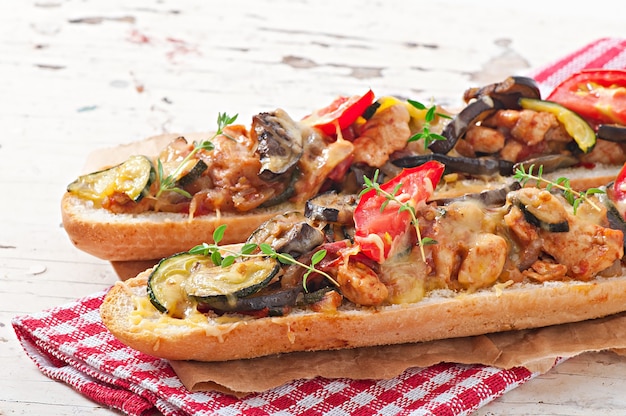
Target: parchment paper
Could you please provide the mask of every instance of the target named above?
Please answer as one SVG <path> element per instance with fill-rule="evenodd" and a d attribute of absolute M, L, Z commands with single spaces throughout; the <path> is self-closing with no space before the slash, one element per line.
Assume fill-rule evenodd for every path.
<path fill-rule="evenodd" d="M 239 397 L 280 386 L 293 380 L 319 377 L 330 378 L 367 379 L 390 379 L 413 367 L 425 367 L 444 362 L 464 364 L 481 364 L 506 369 L 517 367 L 525 367 L 534 372 L 544 373 L 553 367 L 558 358 L 569 358 L 585 352 L 607 350 L 626 355 L 626 312 L 604 318 L 529 330 L 511 331 L 478 336 L 419 343 L 330 351 L 291 353 L 244 360 L 219 362 L 171 361 L 171 365 L 187 389 L 191 391 L 217 391 Z"/>

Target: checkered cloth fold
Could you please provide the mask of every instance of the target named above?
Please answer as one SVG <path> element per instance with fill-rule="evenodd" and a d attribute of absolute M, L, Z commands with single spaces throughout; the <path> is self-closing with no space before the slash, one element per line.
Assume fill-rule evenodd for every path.
<path fill-rule="evenodd" d="M 186 390 L 167 361 L 148 356 L 128 348 L 115 339 L 102 324 L 98 309 L 106 292 L 102 292 L 53 309 L 25 316 L 15 317 L 11 323 L 26 353 L 46 376 L 67 383 L 80 393 L 105 406 L 117 409 L 129 415 L 141 415 L 155 409 L 166 415 L 252 414 L 257 415 L 310 415 L 325 414 L 344 415 L 357 414 L 467 415 L 514 388 L 538 375 L 524 368 L 505 370 L 487 366 L 444 363 L 425 368 L 411 368 L 395 378 L 386 380 L 371 380 L 327 379 L 297 380 L 275 389 L 240 399 L 214 392 L 193 393 Z M 531 74 L 539 82 L 544 97 L 569 74 L 585 68 L 626 68 L 626 40 L 606 38 L 597 41 Z"/>
<path fill-rule="evenodd" d="M 50 310 L 12 319 L 13 327 L 26 352 L 46 376 L 67 383 L 92 400 L 130 415 L 140 415 L 154 407 L 166 415 L 256 414 L 261 415 L 311 415 L 329 412 L 336 415 L 365 414 L 379 414 L 466 415 L 537 375 L 523 368 L 506 370 L 485 366 L 460 365 L 445 363 L 426 368 L 412 368 L 395 378 L 387 380 L 368 380 L 328 379 L 298 380 L 272 390 L 238 399 L 215 392 L 190 393 L 181 383 L 167 361 L 146 355 L 129 348 L 117 341 L 101 322 L 98 309 L 106 292 L 102 292 Z"/>

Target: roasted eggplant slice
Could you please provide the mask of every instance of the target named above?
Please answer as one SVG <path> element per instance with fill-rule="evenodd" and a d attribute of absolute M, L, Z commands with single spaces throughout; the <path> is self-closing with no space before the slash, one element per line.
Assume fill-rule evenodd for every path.
<path fill-rule="evenodd" d="M 303 290 L 302 286 L 297 286 L 290 288 L 283 288 L 278 285 L 275 287 L 268 287 L 250 296 L 244 297 L 236 297 L 220 296 L 202 300 L 201 303 L 212 309 L 224 312 L 243 311 L 256 311 L 268 308 L 271 310 L 295 305 L 299 295 Z"/>
<path fill-rule="evenodd" d="M 521 98 L 540 99 L 540 91 L 534 79 L 520 76 L 512 76 L 499 83 L 490 84 L 480 88 L 471 88 L 466 91 L 463 98 L 468 104 L 444 129 L 442 134 L 447 140 L 438 140 L 430 144 L 429 148 L 432 152 L 445 154 L 452 150 L 458 140 L 464 136 L 468 128 L 482 121 L 501 109 L 521 109 L 519 101 Z"/>
<path fill-rule="evenodd" d="M 75 194 L 83 198 L 98 202 L 115 193 L 121 193 L 126 194 L 132 201 L 138 201 L 148 194 L 150 186 L 154 181 L 156 177 L 156 172 L 152 163 L 146 156 L 132 156 L 124 162 L 111 168 L 104 170 L 81 176 L 75 181 L 68 185 L 67 191 Z"/>
<path fill-rule="evenodd" d="M 305 208 L 304 215 L 308 218 L 314 221 L 320 221 L 351 225 L 354 223 L 353 218 L 353 213 L 358 201 L 358 196 L 354 194 L 340 194 L 333 191 L 321 194 L 307 201 Z"/>
<path fill-rule="evenodd" d="M 543 173 L 549 173 L 561 169 L 573 166 L 580 162 L 579 160 L 573 156 L 568 154 L 557 154 L 553 155 L 548 155 L 540 156 L 516 163 L 513 167 L 513 173 L 519 169 L 523 169 L 525 171 L 529 171 L 532 165 L 537 169 L 541 167 Z"/>
<path fill-rule="evenodd" d="M 335 287 L 327 286 L 316 290 L 312 292 L 305 292 L 298 304 L 305 305 L 310 305 L 318 302 L 322 300 L 327 293 L 337 289 Z"/>
<path fill-rule="evenodd" d="M 303 153 L 304 141 L 302 127 L 298 123 L 291 119 L 285 111 L 278 109 L 276 111 L 261 113 L 253 117 L 251 133 L 258 142 L 258 151 L 260 156 L 261 164 L 260 177 L 265 180 L 274 180 L 279 176 L 287 172 L 296 165 Z"/>
<path fill-rule="evenodd" d="M 287 201 L 296 194 L 295 185 L 301 174 L 300 170 L 297 168 L 293 170 L 293 171 L 290 177 L 288 182 L 287 182 L 283 191 L 269 199 L 260 205 L 259 208 L 265 208 L 275 206 Z"/>
<path fill-rule="evenodd" d="M 601 139 L 614 142 L 619 142 L 621 143 L 626 142 L 626 126 L 620 125 L 600 124 L 597 129 L 596 133 L 598 138 Z"/>
<path fill-rule="evenodd" d="M 514 164 L 511 162 L 487 157 L 475 158 L 459 156 L 452 156 L 444 154 L 432 153 L 433 154 L 416 155 L 399 158 L 392 161 L 393 164 L 399 167 L 406 168 L 418 166 L 430 160 L 435 160 L 445 164 L 447 173 L 455 172 L 458 173 L 464 173 L 476 175 L 492 175 L 499 174 L 508 176 L 514 173 L 513 168 Z"/>
<path fill-rule="evenodd" d="M 281 244 L 277 245 L 276 251 L 289 254 L 294 257 L 298 257 L 316 247 L 324 241 L 324 235 L 322 231 L 305 222 L 300 222 L 293 227 L 284 237 L 285 242 Z"/>
<path fill-rule="evenodd" d="M 262 224 L 249 236 L 247 243 L 261 244 L 265 243 L 270 245 L 277 252 L 289 254 L 296 258 L 318 246 L 324 242 L 324 232 L 312 226 L 314 225 L 301 213 L 295 211 L 275 216 Z"/>
<path fill-rule="evenodd" d="M 513 191 L 519 190 L 521 187 L 520 182 L 514 181 L 508 184 L 505 184 L 501 187 L 494 189 L 490 189 L 475 193 L 468 193 L 457 197 L 443 198 L 437 198 L 437 194 L 430 200 L 438 205 L 446 205 L 454 202 L 461 201 L 474 200 L 480 202 L 486 206 L 500 206 L 504 205 L 508 194 Z"/>
<path fill-rule="evenodd" d="M 348 240 L 351 242 L 354 242 L 354 235 L 355 231 L 354 226 L 349 226 L 336 223 L 328 223 L 323 229 L 326 241 L 333 242 L 333 241 Z"/>
<path fill-rule="evenodd" d="M 442 134 L 447 140 L 438 140 L 434 141 L 429 145 L 429 149 L 433 152 L 443 154 L 448 153 L 455 145 L 458 140 L 463 137 L 469 127 L 485 119 L 504 106 L 500 101 L 495 100 L 489 96 L 486 95 L 468 105 L 449 122 L 444 128 Z"/>
<path fill-rule="evenodd" d="M 350 170 L 354 177 L 354 181 L 352 189 L 356 191 L 362 189 L 365 184 L 364 179 L 366 177 L 372 179 L 375 175 L 376 171 L 378 171 L 377 181 L 381 184 L 393 177 L 397 176 L 400 173 L 401 169 L 390 161 L 388 161 L 380 167 L 373 167 L 363 163 L 355 163 L 350 166 Z"/>
<path fill-rule="evenodd" d="M 499 83 L 490 84 L 480 88 L 471 88 L 465 91 L 464 98 L 465 102 L 469 102 L 474 99 L 479 99 L 485 96 L 489 96 L 503 104 L 504 108 L 511 109 L 519 109 L 519 99 L 523 97 L 537 99 L 541 98 L 540 90 L 535 80 L 529 77 L 517 76 L 512 76 Z"/>

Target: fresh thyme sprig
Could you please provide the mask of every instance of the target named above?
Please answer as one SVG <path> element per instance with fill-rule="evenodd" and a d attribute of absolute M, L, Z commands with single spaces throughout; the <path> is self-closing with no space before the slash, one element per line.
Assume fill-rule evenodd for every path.
<path fill-rule="evenodd" d="M 201 150 L 205 150 L 209 151 L 215 149 L 212 140 L 219 135 L 223 133 L 223 129 L 236 121 L 238 114 L 231 117 L 224 113 L 218 113 L 217 121 L 218 129 L 210 139 L 198 143 L 194 143 L 194 149 L 186 156 L 172 173 L 166 177 L 164 177 L 163 165 L 159 158 L 157 161 L 157 165 L 159 181 L 159 189 L 156 194 L 157 198 L 164 192 L 168 191 L 175 192 L 188 198 L 193 197 L 187 191 L 177 186 L 177 179 L 183 169 L 189 160 L 195 156 L 195 154 Z"/>
<path fill-rule="evenodd" d="M 313 273 L 317 273 L 323 276 L 327 279 L 334 285 L 338 287 L 338 282 L 327 273 L 315 268 L 315 266 L 321 262 L 327 254 L 327 250 L 319 250 L 313 254 L 310 265 L 301 262 L 297 260 L 289 254 L 278 252 L 272 248 L 270 244 L 264 243 L 259 244 L 253 243 L 246 243 L 241 246 L 239 250 L 234 250 L 225 246 L 218 245 L 222 241 L 227 226 L 224 223 L 215 229 L 213 235 L 214 243 L 203 243 L 192 248 L 188 253 L 209 256 L 216 266 L 227 267 L 231 265 L 239 258 L 248 258 L 271 257 L 283 264 L 292 265 L 297 265 L 307 270 L 303 276 L 303 289 L 308 292 L 307 285 L 308 277 Z"/>
<path fill-rule="evenodd" d="M 591 188 L 583 192 L 576 191 L 571 187 L 569 178 L 560 177 L 553 181 L 543 178 L 543 165 L 539 165 L 536 176 L 533 172 L 535 164 L 529 166 L 528 171 L 526 171 L 523 165 L 517 168 L 513 177 L 520 182 L 523 187 L 530 181 L 535 181 L 538 187 L 543 183 L 548 191 L 554 188 L 562 190 L 564 197 L 572 206 L 575 215 L 579 206 L 582 202 L 587 202 L 595 209 L 600 211 L 600 208 L 589 198 L 591 195 L 604 193 L 606 192 L 598 188 Z"/>
<path fill-rule="evenodd" d="M 383 196 L 386 200 L 380 205 L 380 210 L 382 213 L 391 201 L 395 202 L 399 204 L 398 212 L 402 212 L 407 211 L 411 218 L 411 223 L 415 228 L 421 255 L 423 261 L 426 261 L 426 256 L 424 250 L 424 246 L 428 245 L 437 244 L 437 241 L 429 237 L 422 237 L 419 227 L 419 223 L 414 206 L 409 203 L 411 201 L 403 202 L 398 199 L 398 193 L 402 186 L 401 182 L 397 184 L 391 192 L 383 190 L 378 182 L 379 170 L 377 169 L 374 173 L 372 180 L 366 176 L 363 177 L 364 183 L 364 188 L 359 195 L 359 197 L 368 192 L 373 190 L 378 195 Z"/>
<path fill-rule="evenodd" d="M 435 104 L 428 108 L 425 105 L 418 101 L 408 99 L 407 102 L 418 110 L 427 110 L 424 119 L 424 125 L 421 132 L 417 133 L 408 139 L 408 142 L 419 141 L 417 140 L 424 139 L 424 148 L 426 149 L 432 142 L 436 141 L 447 140 L 444 136 L 430 131 L 431 123 L 434 121 L 435 117 L 440 117 L 450 119 L 451 117 L 446 114 L 440 113 L 436 111 L 437 108 Z"/>

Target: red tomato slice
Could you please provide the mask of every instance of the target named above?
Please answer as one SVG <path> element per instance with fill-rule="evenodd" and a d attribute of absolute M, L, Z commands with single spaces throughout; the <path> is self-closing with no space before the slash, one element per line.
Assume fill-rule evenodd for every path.
<path fill-rule="evenodd" d="M 363 253 L 375 261 L 381 263 L 397 250 L 402 249 L 407 238 L 407 233 L 412 229 L 410 213 L 406 211 L 399 211 L 400 205 L 391 201 L 381 210 L 386 200 L 385 196 L 378 193 L 373 189 L 362 195 L 354 213 L 355 229 L 355 240 L 360 246 Z M 429 161 L 417 167 L 404 169 L 400 174 L 380 186 L 382 190 L 392 193 L 399 184 L 399 190 L 395 195 L 404 202 L 412 201 L 413 206 L 420 202 L 428 199 L 432 194 L 443 173 L 445 166 L 438 161 Z"/>
<path fill-rule="evenodd" d="M 357 120 L 374 101 L 374 93 L 370 90 L 361 96 L 355 96 L 349 97 L 341 96 L 337 98 L 328 106 L 319 110 L 304 118 L 302 122 L 319 129 L 326 134 L 332 136 L 336 135 L 338 124 L 340 131 L 348 127 Z"/>
<path fill-rule="evenodd" d="M 596 70 L 584 70 L 571 76 L 558 85 L 546 100 L 556 102 L 577 113 L 593 125 L 611 123 L 626 125 L 626 70 L 598 69 Z"/>
<path fill-rule="evenodd" d="M 626 202 L 626 163 L 617 175 L 613 185 L 613 192 L 611 196 L 614 202 L 622 203 Z"/>
<path fill-rule="evenodd" d="M 617 210 L 622 219 L 626 219 L 626 164 L 624 164 L 614 181 L 612 186 L 607 187 L 606 191 L 608 197 L 612 202 L 614 206 Z M 626 241 L 625 244 L 626 247 Z"/>

